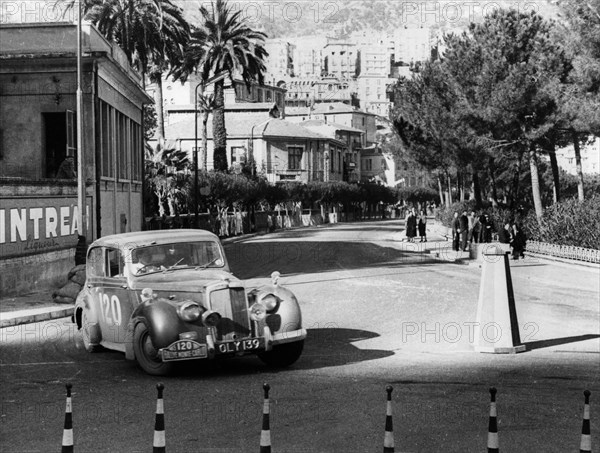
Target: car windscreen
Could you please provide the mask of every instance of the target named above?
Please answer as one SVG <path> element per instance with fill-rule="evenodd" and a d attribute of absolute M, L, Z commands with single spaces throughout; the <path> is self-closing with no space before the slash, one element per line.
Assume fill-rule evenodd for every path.
<path fill-rule="evenodd" d="M 218 268 L 224 266 L 224 260 L 219 245 L 214 241 L 200 241 L 196 242 L 188 242 L 159 244 L 142 247 L 132 250 L 131 258 L 132 271 L 133 275 L 144 275 L 153 272 L 187 268 Z"/>

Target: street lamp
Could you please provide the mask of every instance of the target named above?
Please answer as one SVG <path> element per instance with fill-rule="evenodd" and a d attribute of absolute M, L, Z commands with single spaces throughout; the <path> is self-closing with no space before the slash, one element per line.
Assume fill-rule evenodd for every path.
<path fill-rule="evenodd" d="M 77 218 L 79 229 L 78 233 L 81 237 L 87 235 L 87 219 L 85 215 L 85 177 L 84 173 L 85 167 L 84 163 L 83 140 L 83 113 L 82 90 L 82 0 L 77 3 L 77 55 L 76 59 L 77 71 L 77 83 L 76 92 L 77 114 L 76 118 L 77 130 L 77 199 L 78 213 Z"/>
<path fill-rule="evenodd" d="M 204 85 L 203 80 L 196 85 L 195 90 L 195 142 L 194 140 L 195 145 L 193 157 L 194 173 L 194 227 L 198 229 L 198 212 L 199 208 L 198 191 L 198 90 L 201 86 L 204 92 Z"/>
<path fill-rule="evenodd" d="M 252 170 L 252 175 L 254 176 L 255 169 L 254 154 L 254 131 L 255 127 L 264 125 L 269 122 L 272 118 L 269 118 L 269 119 L 260 123 L 256 124 L 253 125 L 251 129 L 251 135 L 248 160 L 249 160 L 252 167 L 251 172 Z"/>

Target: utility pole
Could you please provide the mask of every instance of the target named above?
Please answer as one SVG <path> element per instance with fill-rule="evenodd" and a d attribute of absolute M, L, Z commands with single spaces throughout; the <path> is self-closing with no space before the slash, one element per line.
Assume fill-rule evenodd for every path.
<path fill-rule="evenodd" d="M 77 198 L 78 214 L 77 218 L 78 224 L 78 234 L 84 237 L 87 233 L 87 216 L 85 213 L 86 206 L 85 167 L 83 145 L 83 110 L 82 87 L 82 0 L 77 0 L 77 77 L 76 100 L 77 105 L 76 112 L 77 144 Z"/>

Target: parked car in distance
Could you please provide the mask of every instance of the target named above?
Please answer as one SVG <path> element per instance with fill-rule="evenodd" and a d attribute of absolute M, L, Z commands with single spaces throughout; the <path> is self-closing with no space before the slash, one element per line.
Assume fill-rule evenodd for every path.
<path fill-rule="evenodd" d="M 294 294 L 279 283 L 279 272 L 273 272 L 270 284 L 255 288 L 248 288 L 231 273 L 222 245 L 216 235 L 203 230 L 160 230 L 110 235 L 97 240 L 88 247 L 86 266 L 86 282 L 76 301 L 73 319 L 77 326 L 80 341 L 89 353 L 104 348 L 124 352 L 127 359 L 135 360 L 144 371 L 153 375 L 169 375 L 177 361 L 197 360 L 199 364 L 206 360 L 255 354 L 266 364 L 284 368 L 297 361 L 301 354 L 307 333 L 303 327 L 300 306 Z"/>

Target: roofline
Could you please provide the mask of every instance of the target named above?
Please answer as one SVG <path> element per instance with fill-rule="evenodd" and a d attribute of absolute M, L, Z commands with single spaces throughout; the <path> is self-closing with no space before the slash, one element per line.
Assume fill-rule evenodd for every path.
<path fill-rule="evenodd" d="M 170 230 L 163 230 L 143 231 L 115 234 L 101 237 L 95 240 L 90 246 L 129 245 L 129 244 L 140 245 L 147 245 L 151 243 L 153 237 L 172 237 L 175 241 L 175 233 L 187 233 L 178 235 L 178 238 L 182 238 L 196 237 L 200 238 L 204 237 L 214 239 L 218 239 L 218 236 L 211 232 L 206 230 L 194 229 L 172 229 Z M 143 238 L 143 242 L 138 241 Z M 135 241 L 137 237 L 138 242 Z"/>

